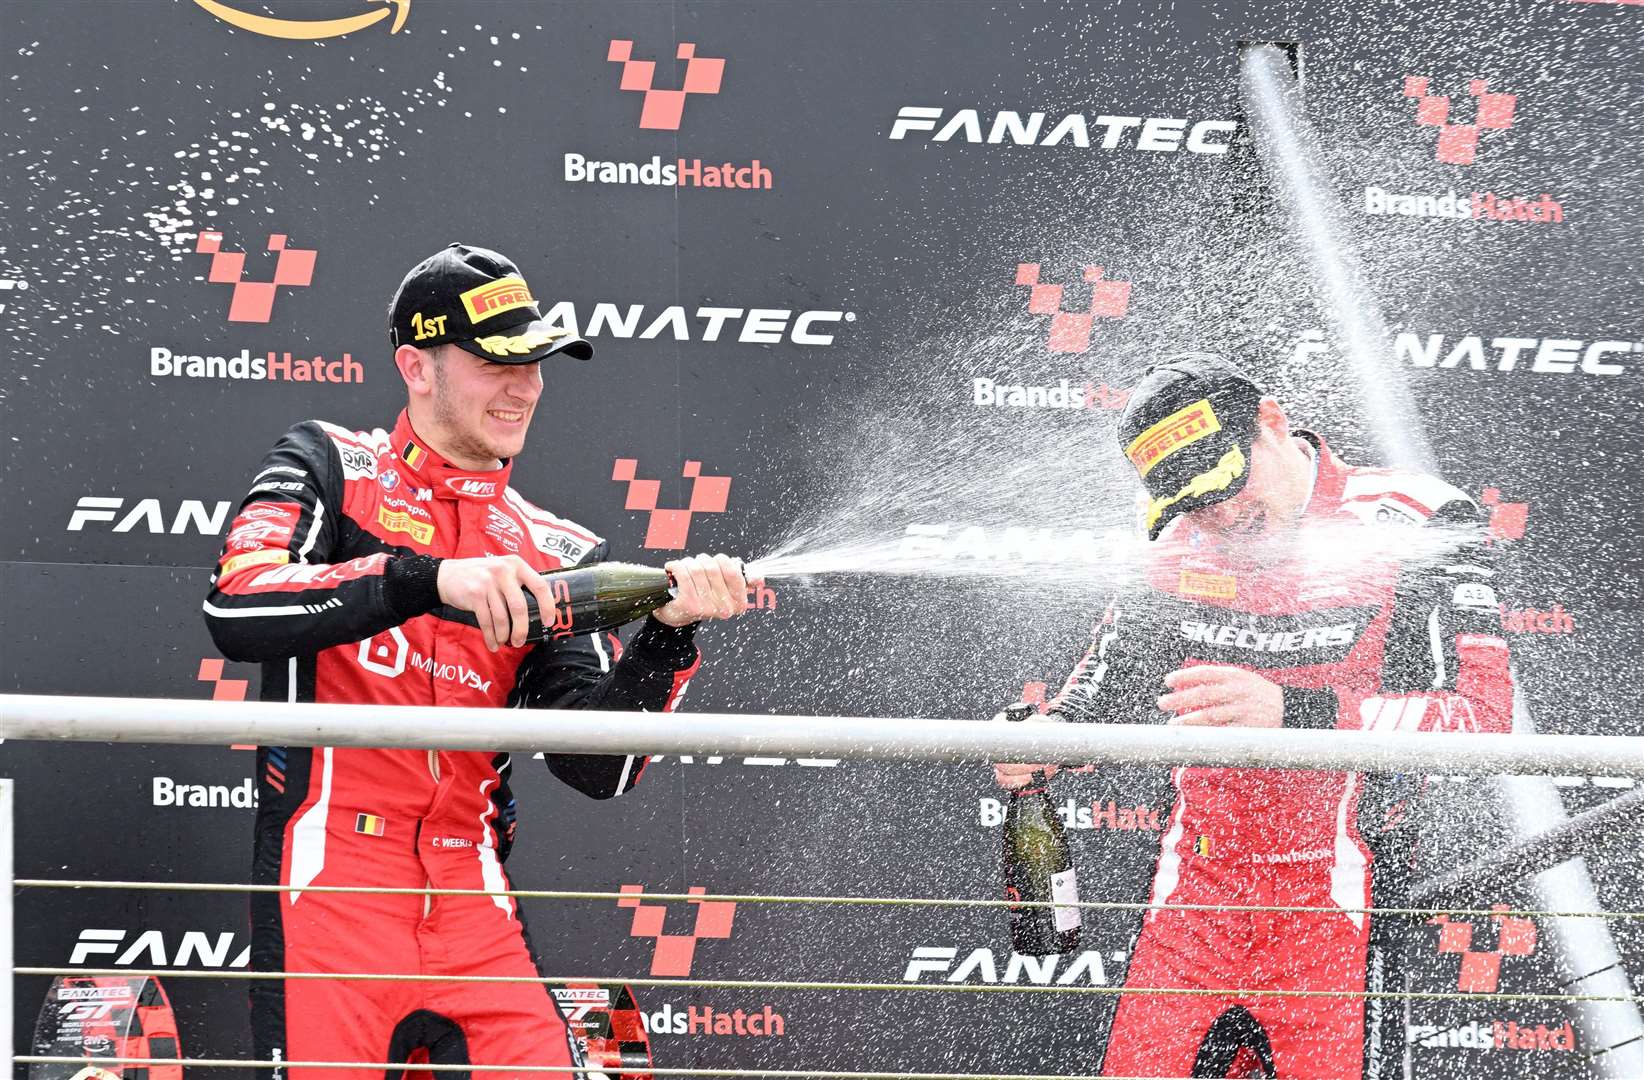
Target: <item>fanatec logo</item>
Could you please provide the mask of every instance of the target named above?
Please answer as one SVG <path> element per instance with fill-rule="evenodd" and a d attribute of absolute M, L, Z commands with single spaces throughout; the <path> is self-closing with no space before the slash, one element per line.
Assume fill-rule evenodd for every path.
<path fill-rule="evenodd" d="M 899 556 L 915 559 L 937 558 L 949 561 L 999 562 L 1008 563 L 1071 562 L 1105 565 L 1121 558 L 1129 537 L 1121 531 L 1102 535 L 1087 529 L 1066 530 L 1013 525 L 1000 527 L 948 523 L 930 524 L 915 523 L 907 525 L 898 549 Z"/>
<path fill-rule="evenodd" d="M 213 934 L 202 931 L 185 931 L 178 940 L 174 935 L 169 939 L 161 930 L 151 929 L 132 934 L 128 929 L 88 928 L 81 931 L 69 959 L 70 965 L 166 967 L 240 968 L 249 966 L 249 943 L 235 952 L 236 934 L 230 931 Z M 111 962 L 102 957 L 113 957 Z"/>
<path fill-rule="evenodd" d="M 643 547 L 654 550 L 681 550 L 685 547 L 693 515 L 700 513 L 724 513 L 727 507 L 732 478 L 728 476 L 704 475 L 701 470 L 701 462 L 686 460 L 681 474 L 692 481 L 690 498 L 687 507 L 676 509 L 659 507 L 661 480 L 638 478 L 638 459 L 621 457 L 614 462 L 612 481 L 627 484 L 625 510 L 649 512 L 647 530 Z"/>
<path fill-rule="evenodd" d="M 565 182 L 745 190 L 770 190 L 774 185 L 774 173 L 762 160 L 717 162 L 696 157 L 679 157 L 665 160 L 661 154 L 652 154 L 648 160 L 606 160 L 573 151 L 563 155 L 563 178 Z M 621 64 L 620 91 L 642 94 L 638 126 L 641 130 L 679 132 L 688 99 L 720 94 L 727 62 L 725 58 L 699 55 L 695 42 L 680 42 L 673 51 L 676 59 L 686 64 L 677 89 L 657 86 L 657 60 L 637 59 L 634 39 L 610 39 L 606 55 L 608 62 Z"/>
<path fill-rule="evenodd" d="M 626 895 L 617 902 L 618 907 L 634 909 L 629 936 L 656 939 L 650 973 L 654 976 L 689 976 L 693 964 L 697 942 L 704 939 L 729 939 L 737 903 L 726 901 L 708 901 L 694 898 L 706 894 L 706 887 L 690 886 L 687 891 L 693 898 L 687 902 L 695 908 L 692 930 L 687 934 L 667 933 L 664 928 L 668 908 L 665 903 L 646 903 L 641 900 L 645 886 L 625 884 L 618 891 Z"/>
<path fill-rule="evenodd" d="M 1063 311 L 1064 285 L 1042 283 L 1040 263 L 1020 263 L 1017 267 L 1015 285 L 1030 288 L 1026 309 L 1031 313 L 1051 316 L 1046 341 L 1047 351 L 1063 353 L 1085 353 L 1089 348 L 1096 318 L 1123 320 L 1128 313 L 1131 291 L 1130 281 L 1104 280 L 1105 269 L 1101 266 L 1087 265 L 1083 268 L 1082 281 L 1090 286 L 1090 299 L 1086 311 Z"/>
<path fill-rule="evenodd" d="M 650 311 L 644 304 L 595 303 L 586 322 L 581 319 L 573 301 L 559 301 L 544 312 L 544 320 L 554 328 L 589 339 L 608 337 L 619 339 L 694 341 L 771 345 L 789 342 L 799 345 L 818 346 L 832 345 L 840 324 L 856 322 L 855 312 L 822 309 L 799 311 L 792 309 L 754 308 L 702 305 L 689 312 L 683 304 Z"/>
<path fill-rule="evenodd" d="M 1476 372 L 1613 377 L 1632 374 L 1638 366 L 1638 355 L 1644 352 L 1644 342 L 1615 339 L 1571 339 L 1548 336 L 1498 336 L 1414 330 L 1397 332 L 1390 346 L 1396 360 L 1412 367 L 1439 371 L 1464 370 Z M 1333 347 L 1321 329 L 1301 332 L 1292 350 L 1292 361 L 1300 362 L 1310 355 L 1332 353 Z"/>
<path fill-rule="evenodd" d="M 127 509 L 124 497 L 83 496 L 78 500 L 65 531 L 80 532 L 92 523 L 113 522 L 112 533 L 143 531 L 153 534 L 183 535 L 189 533 L 212 536 L 222 533 L 233 503 L 217 500 L 208 511 L 206 502 L 190 499 L 180 500 L 174 513 L 168 514 L 158 498 L 147 498 L 138 501 Z"/>
<path fill-rule="evenodd" d="M 929 975 L 948 983 L 1014 984 L 1023 982 L 1043 986 L 1067 986 L 1082 983 L 1095 986 L 1110 985 L 1110 980 L 1101 953 L 1089 950 L 1068 956 L 1054 954 L 1040 957 L 1010 953 L 1002 971 L 992 948 L 976 948 L 960 958 L 960 950 L 952 946 L 915 947 L 902 975 L 902 982 L 919 983 Z M 1126 959 L 1123 953 L 1115 953 L 1109 959 L 1117 962 Z M 1070 961 L 1066 967 L 1062 967 L 1062 960 Z"/>
<path fill-rule="evenodd" d="M 1183 150 L 1202 155 L 1225 155 L 1237 138 L 1240 125 L 1234 120 L 1204 120 L 1196 122 L 1183 118 L 1101 114 L 1091 118 L 1079 112 L 1055 117 L 1043 111 L 986 111 L 964 108 L 950 113 L 942 107 L 901 106 L 888 134 L 889 140 L 903 140 L 918 133 L 929 132 L 929 141 L 981 144 L 1143 151 L 1169 153 Z"/>

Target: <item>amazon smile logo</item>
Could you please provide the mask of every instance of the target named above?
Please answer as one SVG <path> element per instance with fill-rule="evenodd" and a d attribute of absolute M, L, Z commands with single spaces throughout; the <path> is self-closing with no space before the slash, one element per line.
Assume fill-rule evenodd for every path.
<path fill-rule="evenodd" d="M 375 24 L 393 16 L 389 32 L 396 33 L 402 28 L 408 16 L 411 0 L 363 0 L 371 9 L 348 17 L 319 20 L 282 19 L 243 11 L 217 0 L 193 0 L 196 4 L 210 14 L 238 28 L 261 35 L 291 40 L 317 40 L 345 35 Z"/>

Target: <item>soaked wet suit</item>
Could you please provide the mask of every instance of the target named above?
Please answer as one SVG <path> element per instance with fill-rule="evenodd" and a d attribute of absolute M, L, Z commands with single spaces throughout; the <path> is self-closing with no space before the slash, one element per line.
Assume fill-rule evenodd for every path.
<path fill-rule="evenodd" d="M 1506 644 L 1500 635 L 1491 554 L 1483 535 L 1419 566 L 1400 562 L 1412 547 L 1398 538 L 1432 524 L 1480 525 L 1479 509 L 1464 495 L 1432 477 L 1345 466 L 1311 433 L 1297 433 L 1312 446 L 1318 472 L 1297 535 L 1318 525 L 1339 543 L 1361 534 L 1378 555 L 1325 562 L 1297 555 L 1256 565 L 1232 560 L 1184 519 L 1164 536 L 1166 553 L 1149 566 L 1148 588 L 1112 604 L 1051 711 L 1071 721 L 1158 723 L 1166 673 L 1206 662 L 1249 669 L 1284 687 L 1284 726 L 1340 729 L 1510 731 L 1512 694 Z M 1397 905 L 1408 888 L 1419 820 L 1411 813 L 1420 777 L 1252 769 L 1174 769 L 1174 801 L 1161 841 L 1149 903 L 1321 907 L 1323 913 L 1151 910 L 1142 920 L 1126 980 L 1127 988 L 1366 991 L 1403 989 L 1408 919 L 1367 916 L 1356 909 Z M 1233 993 L 1203 996 L 1121 995 L 1102 1072 L 1123 1076 L 1278 1077 L 1383 1080 L 1402 1073 L 1405 1008 L 1397 999 L 1266 997 Z"/>

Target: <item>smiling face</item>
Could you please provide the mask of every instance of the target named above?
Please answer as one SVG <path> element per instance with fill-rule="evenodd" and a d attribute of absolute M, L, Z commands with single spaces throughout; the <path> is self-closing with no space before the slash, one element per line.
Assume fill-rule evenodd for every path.
<path fill-rule="evenodd" d="M 543 388 L 540 363 L 502 364 L 489 362 L 450 344 L 426 351 L 403 345 L 395 356 L 409 388 L 411 421 L 418 434 L 451 463 L 463 468 L 484 469 L 499 467 L 500 460 L 515 457 L 523 448 L 528 429 Z"/>

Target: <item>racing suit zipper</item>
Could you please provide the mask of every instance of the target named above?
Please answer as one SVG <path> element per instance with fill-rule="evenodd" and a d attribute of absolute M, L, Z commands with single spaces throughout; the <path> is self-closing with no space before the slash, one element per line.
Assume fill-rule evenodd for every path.
<path fill-rule="evenodd" d="M 431 749 L 427 751 L 427 764 L 432 777 L 437 783 L 440 779 L 440 775 L 437 750 Z M 424 903 L 423 910 L 423 917 L 426 921 L 431 912 L 432 898 L 430 893 L 425 892 L 423 898 Z M 432 879 L 425 879 L 424 889 L 429 889 L 433 887 Z M 420 826 L 419 828 L 419 841 L 420 839 Z"/>

